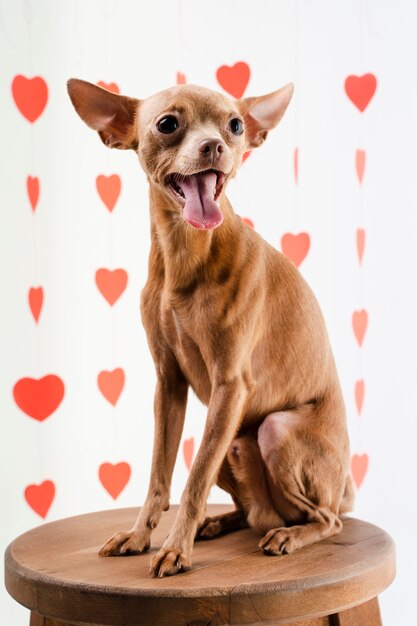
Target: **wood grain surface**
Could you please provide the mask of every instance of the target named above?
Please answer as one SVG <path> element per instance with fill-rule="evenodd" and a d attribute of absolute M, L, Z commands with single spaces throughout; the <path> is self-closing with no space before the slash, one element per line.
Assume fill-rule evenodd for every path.
<path fill-rule="evenodd" d="M 322 616 L 333 615 L 369 601 L 383 591 L 395 577 L 395 549 L 391 537 L 376 526 L 351 518 L 345 518 L 342 533 L 289 555 L 277 557 L 266 556 L 256 547 L 260 537 L 248 528 L 210 541 L 196 542 L 193 555 L 193 570 L 173 577 L 156 580 L 148 576 L 149 556 L 162 545 L 177 510 L 175 505 L 163 516 L 159 527 L 155 530 L 150 554 L 121 557 L 98 558 L 98 549 L 113 532 L 130 528 L 137 515 L 137 508 L 112 510 L 82 515 L 42 525 L 20 536 L 10 544 L 5 555 L 5 580 L 7 589 L 13 598 L 34 612 L 33 621 L 37 614 L 65 623 L 94 624 L 117 626 L 181 626 L 199 622 L 213 626 L 224 624 L 239 624 L 243 625 L 301 623 L 313 620 L 312 624 L 328 623 L 320 620 Z M 232 509 L 226 505 L 209 505 L 207 514 L 214 515 Z M 345 621 L 333 621 L 342 626 L 356 623 L 348 620 L 353 611 L 347 611 Z"/>

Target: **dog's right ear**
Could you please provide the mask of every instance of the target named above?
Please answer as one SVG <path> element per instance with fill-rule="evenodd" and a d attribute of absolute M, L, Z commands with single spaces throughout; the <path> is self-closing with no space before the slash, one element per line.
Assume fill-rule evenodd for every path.
<path fill-rule="evenodd" d="M 67 83 L 67 87 L 70 98 L 79 116 L 91 128 L 97 131 L 104 144 L 110 148 L 129 149 L 136 149 L 138 145 L 138 135 L 137 120 L 140 101 L 136 99 L 116 94 L 89 82 L 77 79 L 70 79 Z"/>

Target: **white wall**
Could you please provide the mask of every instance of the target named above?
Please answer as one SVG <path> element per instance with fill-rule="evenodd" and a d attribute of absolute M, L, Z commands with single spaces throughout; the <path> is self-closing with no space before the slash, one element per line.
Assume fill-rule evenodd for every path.
<path fill-rule="evenodd" d="M 369 465 L 358 490 L 355 515 L 382 526 L 395 537 L 398 553 L 398 577 L 380 599 L 386 626 L 414 626 L 415 530 L 416 340 L 417 299 L 415 293 L 417 190 L 415 167 L 417 84 L 414 60 L 417 56 L 417 6 L 413 0 L 348 0 L 210 1 L 105 1 L 0 0 L 2 154 L 1 188 L 1 379 L 1 541 L 3 548 L 17 535 L 44 521 L 23 498 L 26 487 L 33 485 L 29 498 L 39 498 L 41 482 L 52 480 L 56 491 L 45 521 L 96 510 L 142 504 L 150 466 L 154 372 L 139 314 L 139 293 L 146 279 L 149 227 L 146 181 L 133 154 L 107 150 L 73 113 L 64 84 L 70 76 L 117 83 L 123 93 L 142 98 L 175 83 L 177 72 L 185 73 L 187 81 L 222 90 L 215 77 L 218 67 L 244 61 L 252 72 L 245 95 L 263 94 L 294 80 L 296 95 L 281 125 L 258 152 L 250 156 L 228 192 L 237 213 L 253 220 L 258 231 L 279 249 L 284 233 L 308 233 L 312 245 L 300 268 L 318 296 L 327 321 L 345 395 L 357 483 L 367 457 Z M 12 388 L 23 378 L 40 378 L 52 373 L 62 379 L 66 392 L 57 409 L 42 422 L 30 417 L 16 405 Z M 10 88 L 16 75 L 41 76 L 48 86 L 48 103 L 39 118 L 31 124 L 18 110 Z M 185 458 L 201 439 L 205 411 L 192 396 L 173 484 L 173 503 L 178 501 L 188 472 Z M 126 290 L 111 307 L 94 284 L 98 268 L 123 268 L 129 275 Z M 363 113 L 347 97 L 344 86 L 347 76 L 371 73 L 377 78 L 376 93 Z M 128 462 L 132 475 L 115 501 L 99 481 L 99 466 Z M 96 383 L 99 372 L 122 367 L 126 383 L 115 406 L 105 400 Z M 96 176 L 118 174 L 122 190 L 112 213 L 105 207 L 96 190 Z M 27 611 L 1 592 L 1 622 L 13 626 L 27 623 Z M 363 308 L 370 319 L 361 348 L 353 334 L 352 315 Z M 28 305 L 28 290 L 42 285 L 45 300 L 37 324 Z M 33 212 L 26 191 L 27 176 L 40 178 L 40 198 Z M 355 151 L 366 150 L 366 165 L 361 185 L 355 170 Z M 356 229 L 367 231 L 362 265 L 357 258 Z M 355 402 L 355 382 L 364 380 L 365 392 L 361 416 Z M 298 186 L 294 181 L 293 157 L 296 146 L 300 152 Z M 230 501 L 214 487 L 209 501 Z"/>

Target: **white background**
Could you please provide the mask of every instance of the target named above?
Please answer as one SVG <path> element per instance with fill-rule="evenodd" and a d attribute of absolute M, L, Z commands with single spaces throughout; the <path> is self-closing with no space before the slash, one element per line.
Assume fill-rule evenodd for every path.
<path fill-rule="evenodd" d="M 44 521 L 26 504 L 23 494 L 27 485 L 53 479 L 57 493 L 45 521 L 90 511 L 141 504 L 146 493 L 151 453 L 154 372 L 139 314 L 139 293 L 146 279 L 149 232 L 147 185 L 134 154 L 107 150 L 73 112 L 64 85 L 70 76 L 117 83 L 123 93 L 141 98 L 174 84 L 178 70 L 191 82 L 222 90 L 215 77 L 217 68 L 244 60 L 252 69 L 246 95 L 262 95 L 292 80 L 296 85 L 295 97 L 280 126 L 257 153 L 249 157 L 228 192 L 237 213 L 252 219 L 258 232 L 279 249 L 283 233 L 309 232 L 312 246 L 300 269 L 316 293 L 326 318 L 347 404 L 352 453 L 369 456 L 369 468 L 357 494 L 355 515 L 380 525 L 392 535 L 397 545 L 398 573 L 395 583 L 380 597 L 385 626 L 415 626 L 414 584 L 417 576 L 415 541 L 416 514 L 415 459 L 417 366 L 415 325 L 417 317 L 416 280 L 417 178 L 416 174 L 417 40 L 417 6 L 414 0 L 185 1 L 0 1 L 0 97 L 2 154 L 0 231 L 1 245 L 0 382 L 1 544 L 4 548 L 14 537 Z M 65 384 L 65 397 L 57 412 L 40 424 L 17 408 L 12 393 L 15 382 L 24 377 L 39 378 L 49 373 L 59 374 Z M 42 76 L 49 86 L 48 105 L 33 126 L 18 112 L 10 91 L 15 75 Z M 126 291 L 112 308 L 105 301 L 93 281 L 96 270 L 101 267 L 126 269 L 129 277 Z M 378 78 L 377 92 L 363 114 L 348 99 L 344 90 L 345 77 L 369 72 Z M 130 481 L 115 502 L 98 481 L 100 463 L 126 461 L 133 468 Z M 97 389 L 98 372 L 123 367 L 127 381 L 116 407 L 108 403 Z M 118 173 L 122 180 L 122 193 L 111 215 L 95 190 L 96 176 Z M 28 623 L 28 612 L 1 591 L 0 623 L 14 626 Z M 183 439 L 194 438 L 197 447 L 204 423 L 204 410 L 191 395 Z M 370 323 L 361 349 L 352 332 L 352 312 L 366 308 Z M 27 290 L 41 284 L 46 295 L 38 325 L 28 307 Z M 181 450 L 173 479 L 172 502 L 178 502 L 188 473 Z M 39 176 L 42 191 L 35 214 L 31 211 L 26 192 L 26 176 Z M 366 149 L 367 159 L 363 185 L 358 184 L 354 162 L 356 149 Z M 357 227 L 366 229 L 366 246 L 362 267 L 358 262 L 355 241 Z M 357 379 L 365 380 L 365 402 L 360 417 L 355 404 L 354 386 Z M 294 184 L 293 148 L 299 147 L 299 185 Z M 209 501 L 228 502 L 228 495 L 213 487 Z"/>

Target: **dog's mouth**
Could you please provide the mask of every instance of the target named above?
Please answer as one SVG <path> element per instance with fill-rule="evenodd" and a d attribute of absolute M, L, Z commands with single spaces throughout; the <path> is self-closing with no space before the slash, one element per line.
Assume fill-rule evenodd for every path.
<path fill-rule="evenodd" d="M 211 229 L 215 228 L 221 224 L 223 220 L 223 216 L 220 210 L 218 202 L 226 180 L 227 175 L 218 170 L 213 169 L 209 169 L 186 176 L 178 173 L 171 173 L 165 179 L 165 183 L 169 191 L 174 198 L 183 208 L 183 216 L 186 221 L 194 227 L 200 229 Z"/>

